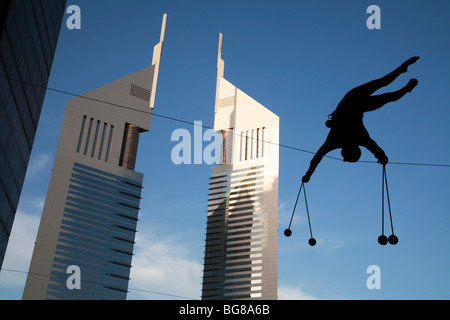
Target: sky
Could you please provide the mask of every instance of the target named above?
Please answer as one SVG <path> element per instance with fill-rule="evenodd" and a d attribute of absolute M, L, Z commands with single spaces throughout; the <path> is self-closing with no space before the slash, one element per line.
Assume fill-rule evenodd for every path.
<path fill-rule="evenodd" d="M 413 77 L 420 81 L 412 93 L 365 116 L 364 122 L 371 136 L 386 153 L 391 162 L 450 165 L 449 128 L 450 110 L 450 19 L 450 3 L 444 0 L 346 1 L 241 0 L 237 1 L 69 0 L 68 5 L 78 5 L 81 10 L 81 30 L 70 30 L 64 25 L 70 14 L 65 15 L 48 87 L 76 94 L 84 93 L 151 65 L 153 46 L 158 43 L 163 13 L 168 15 L 154 113 L 213 127 L 219 32 L 224 33 L 222 57 L 225 61 L 225 78 L 280 117 L 280 144 L 314 152 L 321 146 L 329 132 L 324 123 L 348 90 L 391 72 L 412 55 L 421 59 L 381 93 L 400 89 Z M 396 245 L 379 246 L 377 239 L 381 232 L 381 165 L 374 163 L 351 164 L 328 158 L 322 161 L 306 187 L 313 233 L 318 242 L 315 247 L 308 246 L 309 232 L 304 202 L 300 199 L 292 225 L 293 236 L 286 238 L 282 233 L 288 226 L 302 176 L 308 168 L 312 154 L 280 146 L 279 179 L 278 299 L 368 299 L 450 299 L 450 238 L 449 193 L 450 167 L 391 164 L 386 166 L 394 228 L 400 242 Z M 191 125 L 153 116 L 150 133 L 141 134 L 136 171 L 144 173 L 144 185 L 128 299 L 200 299 L 210 168 L 207 164 L 176 165 L 171 161 L 172 132 L 180 127 L 195 132 Z M 9 245 L 0 277 L 0 299 L 21 299 L 53 163 L 66 103 L 72 96 L 48 90 L 46 97 Z M 372 3 L 380 7 L 381 29 L 369 29 L 365 23 L 371 15 L 365 11 Z M 367 285 L 371 265 L 379 266 L 380 288 L 370 290 Z M 361 160 L 377 160 L 365 148 Z M 337 149 L 328 155 L 341 158 Z M 389 236 L 390 225 L 384 226 Z"/>

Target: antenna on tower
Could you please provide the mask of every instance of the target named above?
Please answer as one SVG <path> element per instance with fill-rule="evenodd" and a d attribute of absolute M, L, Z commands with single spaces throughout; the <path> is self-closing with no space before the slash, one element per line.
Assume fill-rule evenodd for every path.
<path fill-rule="evenodd" d="M 167 13 L 163 15 L 162 25 L 161 29 L 160 42 L 154 46 L 152 62 L 152 64 L 154 67 L 154 74 L 151 92 L 150 99 L 150 109 L 154 109 L 155 97 L 156 89 L 157 85 L 157 81 L 159 72 L 159 67 L 162 54 L 163 45 L 164 41 L 165 31 L 167 17 Z"/>
<path fill-rule="evenodd" d="M 219 41 L 218 52 L 217 71 L 217 75 L 216 92 L 215 109 L 215 113 L 217 112 L 218 108 L 219 91 L 221 78 L 224 76 L 224 67 L 225 65 L 224 61 L 221 56 L 222 52 L 223 33 L 219 33 Z"/>
<path fill-rule="evenodd" d="M 217 64 L 218 72 L 218 76 L 224 77 L 224 61 L 221 57 L 222 53 L 222 51 L 223 34 L 219 32 L 219 39 L 218 56 L 218 60 Z"/>

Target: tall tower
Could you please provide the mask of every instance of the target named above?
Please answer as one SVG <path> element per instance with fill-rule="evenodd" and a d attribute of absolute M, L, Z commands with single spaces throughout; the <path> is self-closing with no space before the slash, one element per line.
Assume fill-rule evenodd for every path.
<path fill-rule="evenodd" d="M 164 14 L 160 41 L 154 48 L 152 65 L 135 73 L 68 101 L 34 250 L 22 299 L 125 299 L 127 294 L 143 178 L 143 174 L 134 171 L 138 144 L 139 134 L 149 130 L 155 97 L 166 19 Z M 71 275 L 69 266 L 77 266 L 79 270 L 81 289 L 68 288 L 67 281 Z"/>
<path fill-rule="evenodd" d="M 220 34 L 219 45 L 214 129 L 222 133 L 222 145 L 221 164 L 211 169 L 202 291 L 202 299 L 277 299 L 277 239 L 278 217 L 279 117 L 224 79 L 224 62 L 221 57 L 222 47 L 222 34 Z"/>
<path fill-rule="evenodd" d="M 19 201 L 38 124 L 54 57 L 60 32 L 61 23 L 63 19 L 66 0 L 50 0 L 46 1 L 38 0 L 0 0 L 0 269 L 1 269 Z"/>

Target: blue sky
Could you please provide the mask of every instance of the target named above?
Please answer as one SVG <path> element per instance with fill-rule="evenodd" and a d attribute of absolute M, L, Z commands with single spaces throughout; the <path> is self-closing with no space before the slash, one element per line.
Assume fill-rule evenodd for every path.
<path fill-rule="evenodd" d="M 155 113 L 191 121 L 202 121 L 205 126 L 213 126 L 218 34 L 224 33 L 223 56 L 225 63 L 225 78 L 280 117 L 280 143 L 316 152 L 328 134 L 324 122 L 346 92 L 356 86 L 387 74 L 411 56 L 421 56 L 420 60 L 381 93 L 400 89 L 411 78 L 418 78 L 419 84 L 415 90 L 400 100 L 365 116 L 365 124 L 372 137 L 385 151 L 391 162 L 450 164 L 450 150 L 448 146 L 450 110 L 450 26 L 448 1 L 286 1 L 228 1 L 68 0 L 81 8 L 82 30 L 69 30 L 63 26 L 48 86 L 80 95 L 150 65 L 154 45 L 158 42 L 162 15 L 168 13 L 166 34 L 155 106 Z M 313 248 L 308 246 L 309 231 L 303 201 L 299 203 L 292 227 L 293 237 L 285 238 L 282 233 L 288 224 L 301 178 L 308 168 L 312 155 L 280 147 L 279 204 L 279 297 L 286 299 L 450 299 L 450 238 L 449 193 L 450 167 L 388 165 L 387 169 L 395 231 L 400 240 L 398 245 L 381 247 L 376 241 L 381 231 L 381 166 L 373 163 L 350 164 L 331 159 L 324 159 L 307 185 L 308 200 L 314 236 L 319 243 Z M 208 184 L 210 165 L 173 165 L 170 155 L 175 143 L 169 140 L 174 129 L 185 128 L 193 133 L 192 126 L 153 116 L 151 131 L 141 136 L 136 170 L 144 173 L 144 190 L 128 299 L 172 299 L 178 296 L 198 299 L 200 295 Z M 66 103 L 70 96 L 49 91 L 46 97 L 10 243 L 3 268 L 27 272 L 45 197 Z M 4 270 L 0 275 L 0 299 L 20 299 L 26 275 Z M 381 8 L 381 30 L 368 30 L 366 8 L 374 3 Z M 377 264 L 381 271 L 381 290 L 368 290 L 366 268 Z M 369 152 L 363 148 L 362 160 L 375 160 Z M 340 158 L 339 150 L 329 154 Z"/>

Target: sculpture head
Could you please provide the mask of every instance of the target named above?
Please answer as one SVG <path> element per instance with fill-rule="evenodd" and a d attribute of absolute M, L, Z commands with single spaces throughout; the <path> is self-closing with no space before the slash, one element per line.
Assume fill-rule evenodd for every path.
<path fill-rule="evenodd" d="M 344 162 L 349 162 L 354 163 L 358 161 L 360 159 L 361 155 L 361 151 L 359 147 L 360 146 L 354 145 L 352 146 L 347 146 L 342 148 L 341 155 L 343 156 L 344 160 Z"/>

